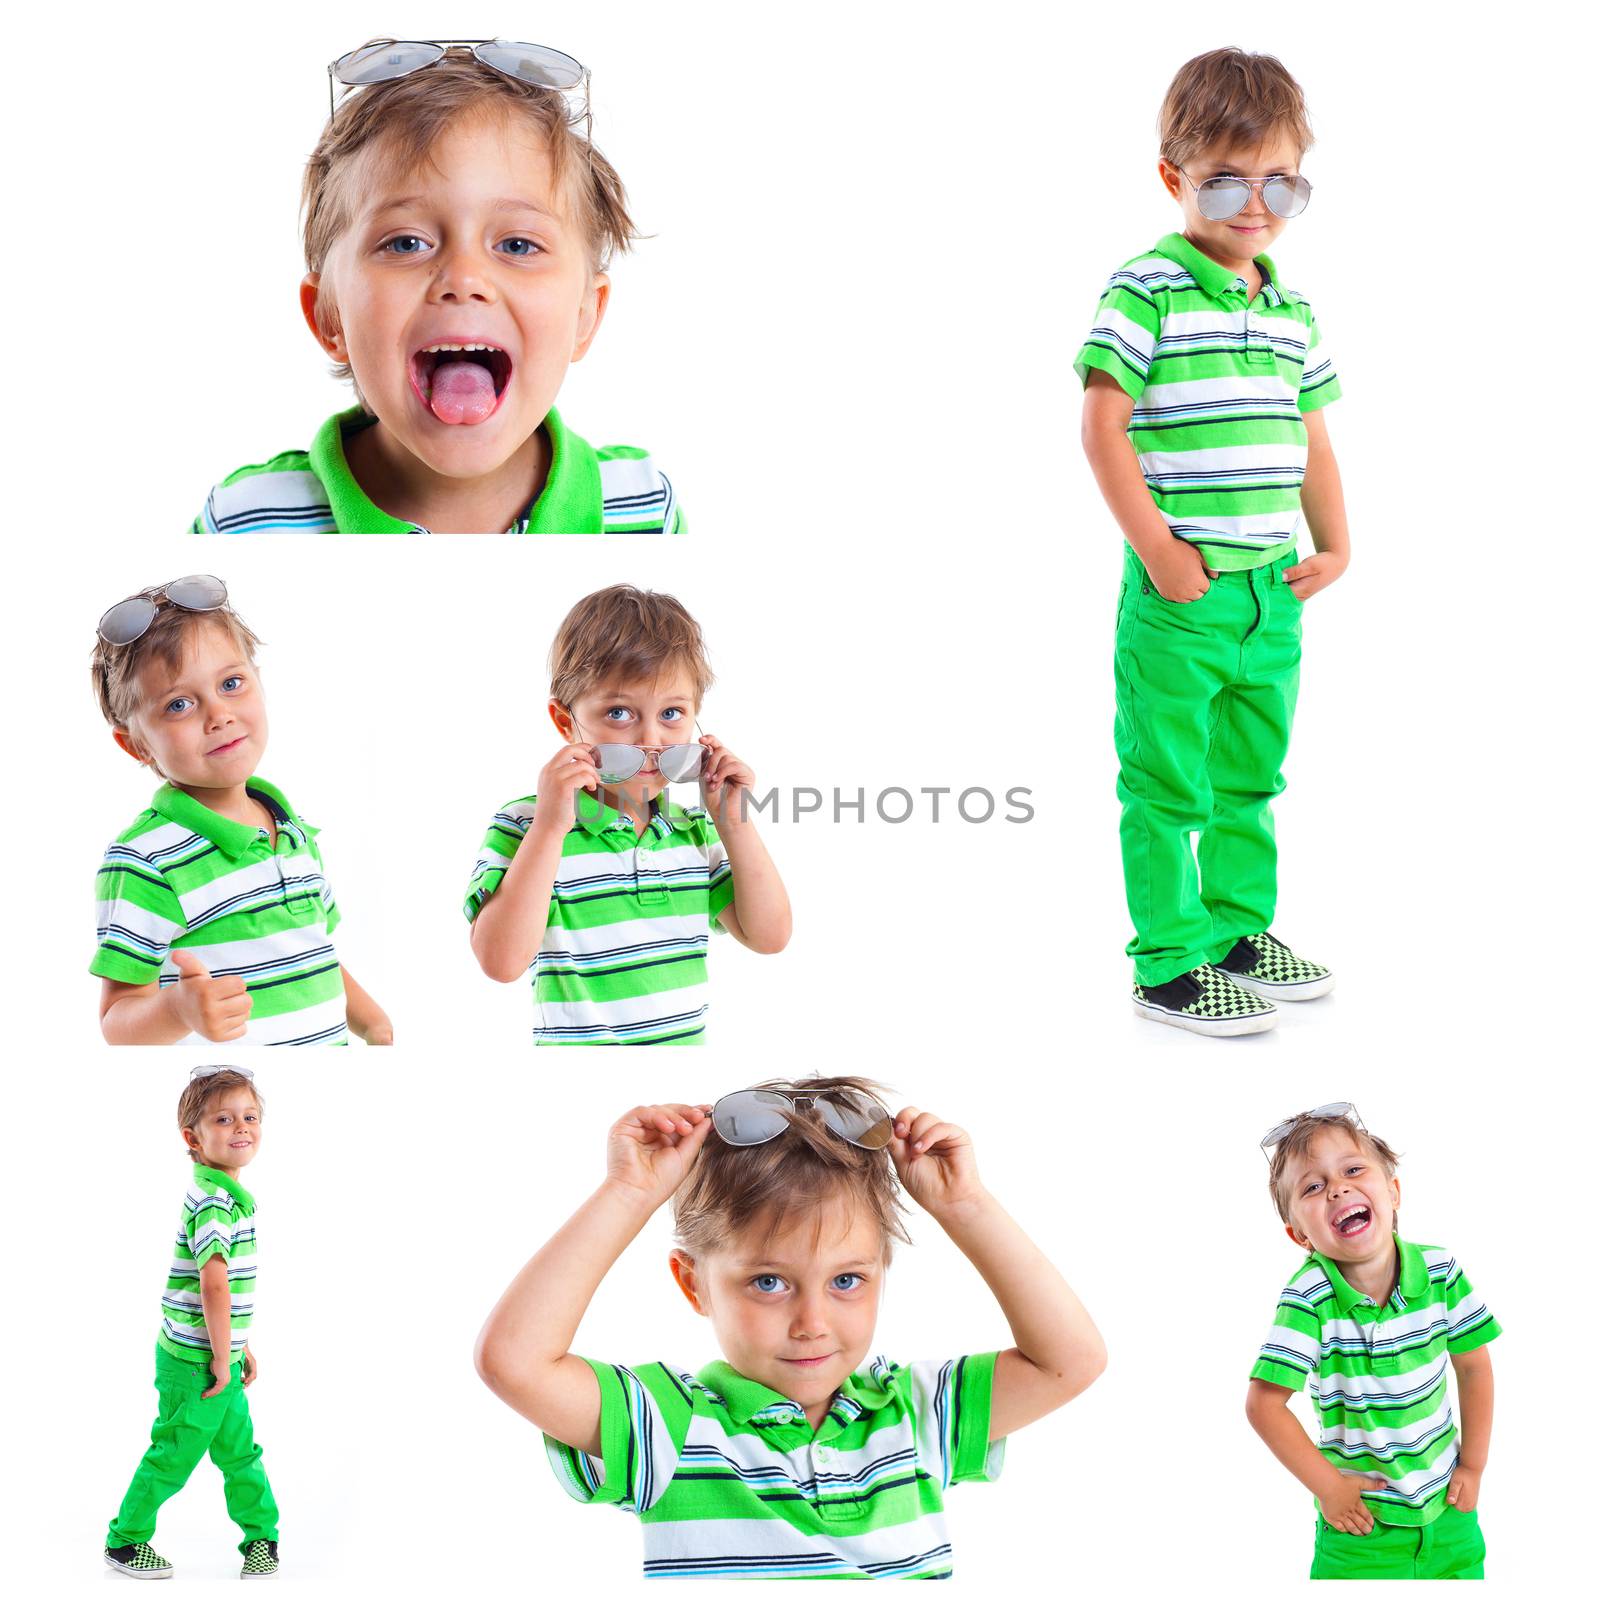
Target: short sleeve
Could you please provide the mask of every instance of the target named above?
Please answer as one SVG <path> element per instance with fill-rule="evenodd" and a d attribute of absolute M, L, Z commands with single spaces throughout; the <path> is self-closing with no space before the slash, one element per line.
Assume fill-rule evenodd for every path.
<path fill-rule="evenodd" d="M 1464 1354 L 1499 1337 L 1502 1329 L 1457 1262 L 1452 1257 L 1445 1277 L 1445 1300 L 1448 1324 L 1447 1348 L 1451 1355 Z"/>
<path fill-rule="evenodd" d="M 1091 369 L 1107 372 L 1131 398 L 1138 399 L 1144 390 L 1159 336 L 1161 313 L 1150 290 L 1131 272 L 1122 270 L 1113 275 L 1099 303 L 1093 327 L 1075 361 L 1073 370 L 1086 385 Z"/>
<path fill-rule="evenodd" d="M 531 796 L 509 804 L 496 813 L 488 829 L 473 868 L 464 903 L 464 912 L 469 920 L 475 920 L 484 905 L 500 887 L 510 863 L 525 836 L 535 811 L 536 799 Z"/>
<path fill-rule="evenodd" d="M 913 1417 L 919 1465 L 942 1487 L 964 1482 L 995 1481 L 1003 1468 L 1004 1440 L 990 1441 L 991 1399 L 996 1356 L 993 1352 L 948 1360 L 913 1363 L 895 1376 L 904 1380 Z"/>
<path fill-rule="evenodd" d="M 1297 1392 L 1304 1388 L 1308 1377 L 1318 1370 L 1321 1349 L 1320 1318 L 1313 1301 L 1292 1281 L 1281 1294 L 1273 1323 L 1251 1370 L 1250 1376 Z"/>
<path fill-rule="evenodd" d="M 599 1460 L 546 1434 L 544 1438 L 548 1460 L 566 1491 L 581 1503 L 611 1504 L 639 1514 L 658 1503 L 672 1480 L 693 1412 L 689 1376 L 673 1366 L 656 1363 L 634 1368 L 588 1360 L 599 1384 L 601 1453 Z"/>
<path fill-rule="evenodd" d="M 1319 409 L 1341 397 L 1341 387 L 1315 318 L 1307 306 L 1308 324 L 1308 341 L 1298 400 L 1299 410 L 1304 413 Z"/>
<path fill-rule="evenodd" d="M 331 934 L 337 927 L 342 917 L 331 884 L 328 879 L 324 862 L 313 832 L 308 830 L 309 849 L 316 863 L 321 883 L 320 898 L 324 916 L 326 930 Z"/>
<path fill-rule="evenodd" d="M 602 491 L 602 531 L 607 534 L 687 534 L 687 524 L 670 479 L 644 450 L 623 446 L 607 446 L 597 452 Z"/>
<path fill-rule="evenodd" d="M 118 982 L 141 986 L 156 982 L 173 944 L 188 928 L 178 896 L 160 869 L 127 845 L 113 844 L 107 851 L 96 878 L 98 948 L 89 966 L 92 974 Z"/>
<path fill-rule="evenodd" d="M 185 1221 L 189 1247 L 197 1269 L 215 1256 L 226 1262 L 231 1258 L 234 1235 L 234 1206 L 227 1196 L 207 1195 Z"/>
<path fill-rule="evenodd" d="M 706 847 L 709 876 L 709 914 L 713 929 L 720 929 L 719 917 L 724 910 L 734 902 L 735 888 L 732 869 L 725 846 L 709 818 L 706 823 L 707 834 Z"/>

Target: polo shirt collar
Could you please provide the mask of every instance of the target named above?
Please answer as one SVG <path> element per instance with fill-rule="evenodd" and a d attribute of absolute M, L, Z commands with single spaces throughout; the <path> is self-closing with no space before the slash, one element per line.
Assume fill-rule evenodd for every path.
<path fill-rule="evenodd" d="M 193 1169 L 196 1179 L 205 1181 L 221 1188 L 231 1194 L 245 1212 L 253 1212 L 255 1208 L 254 1198 L 237 1180 L 227 1174 L 196 1162 Z"/>
<path fill-rule="evenodd" d="M 1425 1296 L 1429 1280 L 1426 1262 L 1419 1247 L 1401 1239 L 1395 1235 L 1399 1269 L 1395 1291 L 1403 1305 L 1415 1304 Z M 1334 1261 L 1318 1253 L 1315 1258 L 1327 1276 L 1342 1315 L 1350 1316 L 1356 1307 L 1374 1305 L 1372 1299 L 1356 1290 L 1345 1278 Z"/>
<path fill-rule="evenodd" d="M 586 791 L 578 790 L 576 802 L 577 823 L 587 832 L 596 836 L 611 831 L 635 831 L 633 821 Z M 650 820 L 644 831 L 660 833 L 674 831 L 692 815 L 663 795 L 654 801 Z"/>
<path fill-rule="evenodd" d="M 206 839 L 232 858 L 240 858 L 260 840 L 262 829 L 220 815 L 186 793 L 165 783 L 152 798 L 151 808 L 155 813 Z M 276 820 L 302 826 L 284 794 L 264 779 L 253 777 L 246 783 L 247 791 L 265 802 L 276 815 Z"/>
<path fill-rule="evenodd" d="M 1187 269 L 1203 292 L 1214 299 L 1230 293 L 1248 294 L 1248 287 L 1242 279 L 1198 249 L 1179 233 L 1172 233 L 1160 240 L 1155 247 L 1156 252 L 1178 263 Z M 1270 286 L 1276 299 L 1277 271 L 1270 257 L 1263 254 L 1253 258 L 1263 277 L 1263 293 Z"/>
<path fill-rule="evenodd" d="M 550 467 L 544 488 L 518 519 L 514 532 L 536 534 L 565 534 L 601 527 L 603 502 L 598 460 L 589 444 L 566 428 L 554 407 L 542 423 L 551 447 Z M 339 534 L 411 534 L 417 526 L 389 515 L 370 500 L 350 470 L 343 444 L 344 436 L 372 423 L 375 419 L 358 406 L 328 418 L 314 437 L 309 454 L 311 468 L 324 490 Z"/>
<path fill-rule="evenodd" d="M 724 1361 L 715 1361 L 701 1371 L 697 1380 L 706 1388 L 722 1398 L 733 1421 L 741 1425 L 764 1426 L 809 1426 L 804 1408 L 796 1402 L 739 1373 Z M 877 1411 L 891 1399 L 890 1392 L 873 1378 L 865 1382 L 852 1373 L 835 1395 L 823 1425 L 830 1419 L 843 1425 L 867 1411 Z"/>

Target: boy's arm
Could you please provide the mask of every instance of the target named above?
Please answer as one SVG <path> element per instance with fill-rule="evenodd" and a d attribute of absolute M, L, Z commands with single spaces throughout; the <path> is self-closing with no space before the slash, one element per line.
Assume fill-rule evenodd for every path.
<path fill-rule="evenodd" d="M 1320 1453 L 1288 1406 L 1292 1390 L 1259 1378 L 1250 1379 L 1246 1408 L 1248 1421 L 1281 1464 L 1316 1497 L 1322 1516 L 1330 1525 L 1348 1534 L 1365 1535 L 1374 1527 L 1374 1517 L 1361 1498 L 1361 1488 L 1372 1480 L 1342 1474 Z"/>
<path fill-rule="evenodd" d="M 608 1135 L 607 1180 L 517 1275 L 487 1319 L 477 1341 L 475 1363 L 480 1376 L 502 1400 L 554 1438 L 593 1457 L 601 1455 L 599 1387 L 590 1366 L 569 1350 L 579 1323 L 602 1279 L 656 1209 L 672 1194 L 692 1165 L 711 1126 L 708 1108 L 687 1105 L 637 1107 L 615 1124 Z"/>
<path fill-rule="evenodd" d="M 1493 1414 L 1493 1378 L 1490 1352 L 1486 1345 L 1450 1357 L 1459 1389 L 1461 1413 L 1459 1462 L 1452 1476 L 1447 1496 L 1448 1503 L 1464 1513 L 1473 1510 L 1478 1500 L 1482 1473 L 1486 1468 Z"/>
<path fill-rule="evenodd" d="M 347 968 L 341 966 L 346 1002 L 347 1025 L 350 1031 L 370 1046 L 393 1045 L 393 1030 L 391 1021 L 379 1005 L 359 984 Z"/>
<path fill-rule="evenodd" d="M 1341 480 L 1329 437 L 1324 413 L 1320 409 L 1305 413 L 1302 419 L 1307 429 L 1308 445 L 1307 466 L 1301 492 L 1301 505 L 1317 554 L 1285 570 L 1284 577 L 1295 594 L 1303 600 L 1325 588 L 1343 574 L 1350 561 L 1350 544 Z"/>
<path fill-rule="evenodd" d="M 210 1369 L 214 1382 L 202 1393 L 202 1398 L 210 1398 L 228 1385 L 232 1360 L 231 1291 L 226 1257 L 219 1254 L 206 1259 L 200 1270 L 202 1311 L 211 1348 Z"/>
<path fill-rule="evenodd" d="M 990 1441 L 1000 1440 L 1076 1397 L 1100 1375 L 1106 1364 L 1106 1346 L 1090 1317 L 1062 1276 L 980 1182 L 968 1134 L 931 1114 L 908 1106 L 896 1116 L 890 1152 L 905 1188 L 935 1219 L 983 1277 L 1006 1318 L 1016 1347 L 998 1354 L 991 1393 Z"/>
<path fill-rule="evenodd" d="M 734 885 L 734 900 L 719 913 L 717 920 L 740 943 L 760 954 L 778 953 L 788 944 L 792 931 L 792 913 L 785 886 L 749 814 L 748 799 L 754 787 L 754 772 L 713 736 L 701 738 L 708 751 L 703 787 L 705 801 L 726 851 Z"/>
<path fill-rule="evenodd" d="M 172 955 L 179 972 L 179 981 L 162 989 L 158 982 L 138 986 L 103 978 L 99 1014 L 104 1039 L 112 1045 L 174 1045 L 193 1032 L 213 1042 L 225 1042 L 243 1037 L 253 1005 L 243 978 L 235 975 L 214 978 L 194 954 L 181 949 Z"/>
<path fill-rule="evenodd" d="M 1196 547 L 1174 537 L 1152 498 L 1126 430 L 1134 408 L 1134 399 L 1110 376 L 1099 369 L 1088 372 L 1081 423 L 1082 445 L 1103 497 L 1128 543 L 1133 547 L 1164 599 L 1185 603 L 1200 598 L 1209 588 L 1210 573 Z"/>

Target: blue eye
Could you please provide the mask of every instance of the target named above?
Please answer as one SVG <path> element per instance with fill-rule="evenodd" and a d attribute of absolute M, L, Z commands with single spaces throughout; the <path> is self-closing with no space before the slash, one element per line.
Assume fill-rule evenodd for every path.
<path fill-rule="evenodd" d="M 386 240 L 379 248 L 381 252 L 402 256 L 418 254 L 426 248 L 426 242 L 416 235 L 402 235 Z"/>
<path fill-rule="evenodd" d="M 782 1290 L 785 1286 L 783 1280 L 775 1274 L 763 1274 L 751 1279 L 752 1285 L 762 1294 L 771 1294 Z"/>
<path fill-rule="evenodd" d="M 240 675 L 232 675 L 223 681 L 221 688 L 227 692 L 235 691 L 243 686 L 244 680 Z"/>
<path fill-rule="evenodd" d="M 675 707 L 664 710 L 661 714 L 661 719 L 666 722 L 673 723 L 684 720 L 685 712 L 680 708 Z"/>
<path fill-rule="evenodd" d="M 193 702 L 187 697 L 180 696 L 169 702 L 165 708 L 165 713 L 169 715 L 178 715 L 191 706 Z"/>
<path fill-rule="evenodd" d="M 613 706 L 604 713 L 606 720 L 622 722 L 632 719 L 632 712 L 625 707 L 618 706 Z"/>
<path fill-rule="evenodd" d="M 832 1281 L 833 1287 L 838 1290 L 847 1291 L 854 1289 L 864 1281 L 860 1274 L 851 1272 L 837 1275 Z"/>
<path fill-rule="evenodd" d="M 534 241 L 525 237 L 515 237 L 504 241 L 497 247 L 505 253 L 515 258 L 526 258 L 543 253 L 542 247 Z"/>

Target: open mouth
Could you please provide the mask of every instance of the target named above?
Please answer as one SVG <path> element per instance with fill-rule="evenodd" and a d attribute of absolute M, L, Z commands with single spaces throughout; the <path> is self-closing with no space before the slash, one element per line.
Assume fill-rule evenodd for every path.
<path fill-rule="evenodd" d="M 439 421 L 452 425 L 475 424 L 485 420 L 495 411 L 511 379 L 513 365 L 510 356 L 500 347 L 485 343 L 462 343 L 438 342 L 414 352 L 410 364 L 410 381 L 420 400 Z"/>
<path fill-rule="evenodd" d="M 1333 1221 L 1333 1229 L 1342 1236 L 1349 1237 L 1364 1231 L 1372 1223 L 1370 1208 L 1364 1205 L 1358 1205 L 1341 1212 Z"/>

